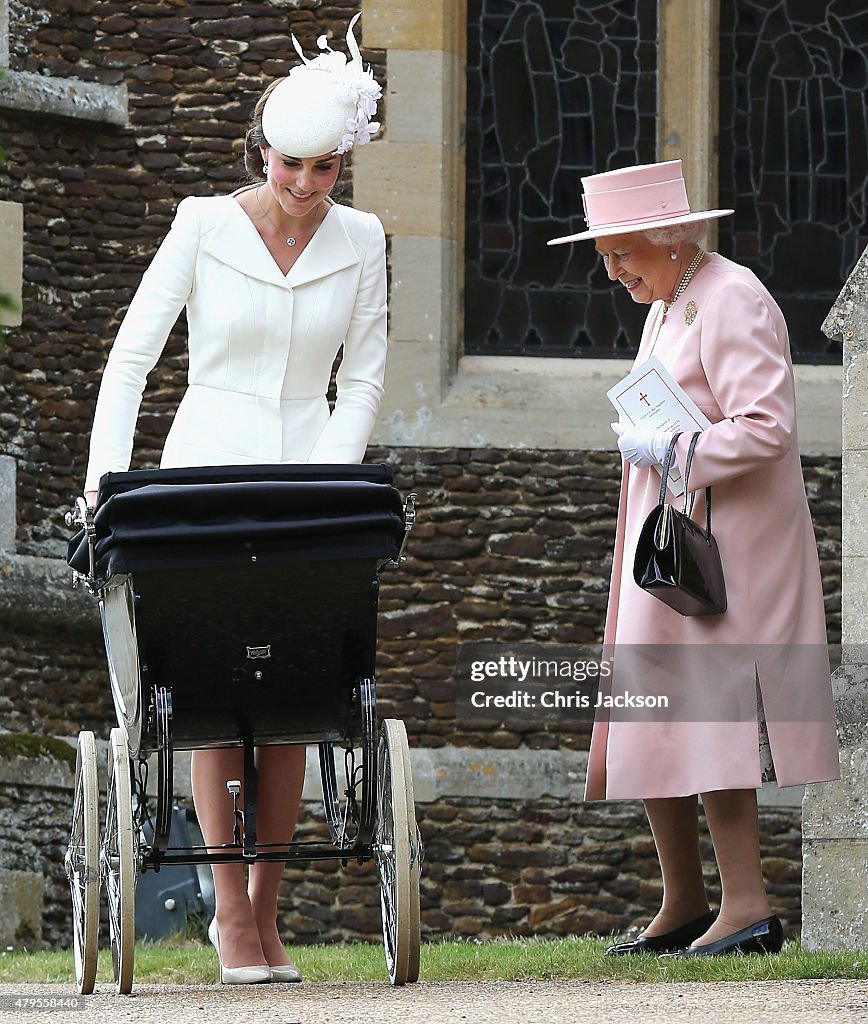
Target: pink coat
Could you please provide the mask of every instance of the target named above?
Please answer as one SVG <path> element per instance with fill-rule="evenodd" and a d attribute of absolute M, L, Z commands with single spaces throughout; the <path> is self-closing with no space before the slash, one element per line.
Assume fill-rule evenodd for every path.
<path fill-rule="evenodd" d="M 651 306 L 635 365 L 655 353 L 712 423 L 697 442 L 689 487 L 700 491 L 693 517 L 704 522 L 704 487 L 712 485 L 712 528 L 720 550 L 729 600 L 725 614 L 686 618 L 638 588 L 633 579 L 633 560 L 641 525 L 659 500 L 660 477 L 654 469 L 624 465 L 605 639 L 607 651 L 615 657 L 611 693 L 640 692 L 650 677 L 685 710 L 674 722 L 668 712 L 622 713 L 598 710 L 591 743 L 586 790 L 586 799 L 672 797 L 730 788 L 755 788 L 761 785 L 756 712 L 758 687 L 761 693 L 778 784 L 786 786 L 839 778 L 837 745 L 826 643 L 824 606 L 816 544 L 804 488 L 796 431 L 793 377 L 786 326 L 779 307 L 752 272 L 711 253 L 662 324 L 662 302 Z M 682 472 L 689 436 L 682 436 L 677 447 Z M 688 325 L 684 316 L 688 302 L 695 304 L 696 318 Z"/>

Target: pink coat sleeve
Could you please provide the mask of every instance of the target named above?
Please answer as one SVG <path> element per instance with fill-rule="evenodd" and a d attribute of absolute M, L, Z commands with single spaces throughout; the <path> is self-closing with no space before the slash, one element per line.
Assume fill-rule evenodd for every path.
<path fill-rule="evenodd" d="M 769 305 L 768 299 L 747 281 L 728 281 L 711 295 L 704 313 L 700 339 L 700 360 L 710 392 L 724 417 L 703 432 L 697 443 L 689 483 L 691 492 L 759 469 L 763 463 L 780 459 L 790 450 L 795 434 L 795 394 L 786 327 L 779 310 Z M 690 437 L 686 434 L 678 442 L 677 456 L 682 472 Z"/>

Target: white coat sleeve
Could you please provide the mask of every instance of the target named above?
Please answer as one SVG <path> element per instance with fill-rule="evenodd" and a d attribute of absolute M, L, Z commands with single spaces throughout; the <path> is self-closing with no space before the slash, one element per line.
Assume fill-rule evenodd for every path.
<path fill-rule="evenodd" d="M 352 316 L 344 342 L 343 357 L 336 376 L 337 396 L 333 412 L 313 446 L 307 462 L 318 464 L 349 464 L 361 462 L 374 426 L 383 392 L 387 338 L 387 331 L 385 234 L 380 221 L 371 214 L 369 236 Z"/>
<path fill-rule="evenodd" d="M 93 423 L 85 491 L 96 491 L 100 477 L 107 472 L 127 471 L 130 464 L 135 428 L 147 376 L 159 359 L 171 330 L 191 294 L 200 235 L 195 203 L 186 198 L 179 205 L 171 228 L 145 273 L 120 326 L 103 374 Z"/>

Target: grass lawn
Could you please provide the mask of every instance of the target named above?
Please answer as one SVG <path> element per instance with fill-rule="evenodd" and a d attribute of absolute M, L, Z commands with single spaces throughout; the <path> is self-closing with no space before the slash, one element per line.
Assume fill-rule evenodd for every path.
<path fill-rule="evenodd" d="M 635 957 L 605 957 L 605 942 L 585 937 L 556 940 L 443 941 L 422 945 L 420 981 L 534 980 L 647 981 L 741 981 L 807 979 L 868 979 L 868 953 L 811 953 L 790 941 L 778 955 L 725 957 L 662 963 L 650 955 Z M 215 955 L 211 947 L 189 938 L 156 942 L 139 942 L 136 948 L 135 983 L 214 983 L 217 975 Z M 294 955 L 308 982 L 341 981 L 388 981 L 381 945 L 356 943 L 337 945 L 295 946 Z M 75 983 L 70 951 L 33 952 L 0 951 L 0 983 Z M 101 950 L 98 981 L 111 981 L 111 959 L 108 950 Z"/>

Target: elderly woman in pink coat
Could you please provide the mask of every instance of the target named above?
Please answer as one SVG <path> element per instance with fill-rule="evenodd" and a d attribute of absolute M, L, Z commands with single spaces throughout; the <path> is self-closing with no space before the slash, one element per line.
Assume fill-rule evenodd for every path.
<path fill-rule="evenodd" d="M 770 910 L 761 869 L 756 791 L 766 780 L 785 786 L 832 780 L 839 774 L 819 562 L 802 476 L 796 429 L 793 375 L 785 320 L 773 298 L 752 272 L 698 245 L 708 221 L 733 211 L 690 212 L 679 160 L 602 173 L 583 179 L 587 230 L 549 244 L 593 238 L 611 279 L 626 288 L 635 302 L 650 305 L 635 365 L 655 355 L 711 423 L 698 437 L 687 486 L 697 497 L 695 517 L 704 523 L 704 492 L 712 487 L 713 527 L 724 571 L 728 605 L 724 613 L 686 617 L 642 589 L 633 580 L 633 561 L 642 524 L 659 501 L 660 468 L 671 440 L 671 433 L 613 423 L 624 462 L 605 641 L 614 659 L 610 693 L 636 692 L 648 683 L 642 666 L 670 693 L 681 713 L 618 714 L 599 708 L 590 748 L 586 795 L 588 799 L 643 799 L 664 877 L 662 907 L 637 939 L 610 947 L 610 954 L 651 952 L 680 957 L 780 950 L 782 925 Z M 698 795 L 702 798 L 721 878 L 722 898 L 718 914 L 710 913 L 699 852 Z M 690 434 L 685 432 L 676 443 L 675 456 L 683 475 Z"/>

